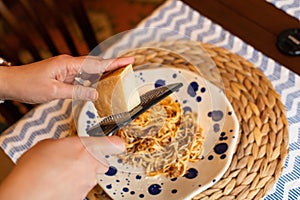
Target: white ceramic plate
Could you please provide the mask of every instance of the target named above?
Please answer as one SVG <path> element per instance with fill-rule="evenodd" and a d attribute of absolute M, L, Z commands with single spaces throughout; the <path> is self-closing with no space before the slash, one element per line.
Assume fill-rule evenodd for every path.
<path fill-rule="evenodd" d="M 141 171 L 133 169 L 125 171 L 117 162 L 111 161 L 108 156 L 107 159 L 111 165 L 110 169 L 107 173 L 98 176 L 98 182 L 103 189 L 114 199 L 177 199 L 189 199 L 216 183 L 223 175 L 230 164 L 237 140 L 239 127 L 237 119 L 231 105 L 221 90 L 199 76 L 189 71 L 178 69 L 161 67 L 163 68 L 149 69 L 135 71 L 137 84 L 139 85 L 140 90 L 145 90 L 152 89 L 158 86 L 177 82 L 181 82 L 185 85 L 171 96 L 179 101 L 183 109 L 199 113 L 198 121 L 203 130 L 205 137 L 204 150 L 202 159 L 195 163 L 190 163 L 188 172 L 182 177 L 171 179 L 164 176 L 149 177 Z M 99 121 L 94 105 L 89 101 L 83 106 L 78 119 L 77 127 L 79 135 L 84 136 L 89 128 Z"/>

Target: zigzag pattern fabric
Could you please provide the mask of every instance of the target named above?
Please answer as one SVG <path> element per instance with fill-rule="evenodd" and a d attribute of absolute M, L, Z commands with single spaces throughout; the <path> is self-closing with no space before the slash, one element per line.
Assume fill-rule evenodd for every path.
<path fill-rule="evenodd" d="M 300 1 L 296 0 L 265 0 L 268 2 L 275 5 L 277 8 L 281 9 L 292 16 L 298 19 L 300 19 Z"/>
<path fill-rule="evenodd" d="M 287 111 L 287 115 L 289 123 L 289 136 L 290 140 L 289 144 L 290 148 L 290 151 L 285 164 L 282 176 L 281 176 L 278 184 L 277 184 L 266 198 L 267 199 L 298 199 L 300 195 L 300 180 L 299 182 L 300 174 L 300 130 L 300 116 L 299 118 L 300 110 L 300 77 L 289 71 L 279 71 L 283 69 L 282 68 L 275 70 L 278 72 L 273 71 L 272 79 L 272 83 L 279 94 L 281 95 L 282 101 L 285 105 Z M 299 20 L 300 20 L 300 1 L 296 0 L 265 0 L 268 2 L 292 16 Z"/>
<path fill-rule="evenodd" d="M 0 138 L 1 140 L 1 146 L 13 161 L 16 162 L 19 157 L 27 150 L 35 144 L 43 139 L 64 137 L 68 134 L 70 121 L 72 118 L 72 104 L 71 100 L 56 100 L 49 103 L 40 106 L 34 109 L 25 115 L 22 119 L 5 131 L 4 136 Z"/>
<path fill-rule="evenodd" d="M 154 29 L 145 33 L 143 27 L 154 27 L 168 29 L 176 31 L 188 38 L 228 49 L 232 52 L 241 56 L 250 61 L 263 71 L 272 83 L 278 93 L 281 95 L 282 101 L 286 107 L 289 124 L 290 142 L 289 140 L 290 151 L 286 161 L 282 175 L 277 183 L 265 198 L 266 200 L 281 199 L 297 199 L 300 195 L 300 94 L 300 77 L 274 61 L 244 42 L 221 27 L 192 9 L 180 1 L 174 0 L 169 0 L 137 26 L 142 29 L 137 29 L 131 34 L 126 35 L 122 40 L 106 52 L 103 56 L 110 57 L 128 48 L 137 46 L 141 44 L 161 39 L 161 37 L 173 37 L 167 33 L 156 34 L 158 29 Z M 0 142 L 1 146 L 14 162 L 29 148 L 40 140 L 47 138 L 55 138 L 64 137 L 68 132 L 68 128 L 71 117 L 72 104 L 70 100 L 57 100 L 47 104 L 41 105 L 29 113 L 16 124 L 8 129 L 1 138 Z M 299 0 L 267 0 L 271 3 L 295 17 L 300 19 L 300 4 Z"/>

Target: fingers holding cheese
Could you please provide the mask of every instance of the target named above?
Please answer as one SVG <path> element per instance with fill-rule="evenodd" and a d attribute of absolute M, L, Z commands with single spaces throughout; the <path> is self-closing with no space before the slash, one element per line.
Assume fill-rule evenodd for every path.
<path fill-rule="evenodd" d="M 101 77 L 103 73 L 109 71 L 113 71 L 117 69 L 128 65 L 134 62 L 134 57 L 127 57 L 111 59 L 102 59 L 98 57 L 92 56 L 86 56 L 84 57 L 78 57 L 78 60 L 83 59 L 80 70 L 78 71 L 79 79 L 78 79 L 80 84 L 76 85 L 73 88 L 73 98 L 76 99 L 86 100 L 90 100 L 94 101 L 98 99 L 98 93 L 95 88 L 89 87 L 92 84 L 98 81 Z"/>
<path fill-rule="evenodd" d="M 122 57 L 124 58 L 111 59 L 103 60 L 102 63 L 103 63 L 105 67 L 105 71 L 112 71 L 118 69 L 118 68 L 126 66 L 133 63 L 134 61 L 134 57 Z"/>
<path fill-rule="evenodd" d="M 102 74 L 103 72 L 116 70 L 117 69 L 121 67 L 127 66 L 128 64 L 132 64 L 134 61 L 134 57 L 126 57 L 111 59 L 102 59 L 98 57 L 92 56 L 91 56 L 80 57 L 85 59 L 84 60 L 82 63 L 81 68 L 78 72 L 84 72 L 90 74 Z"/>

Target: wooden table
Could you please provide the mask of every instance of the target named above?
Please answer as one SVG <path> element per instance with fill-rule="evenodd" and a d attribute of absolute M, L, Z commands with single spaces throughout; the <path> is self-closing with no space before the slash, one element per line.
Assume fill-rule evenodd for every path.
<path fill-rule="evenodd" d="M 299 65 L 300 61 L 300 56 L 296 57 L 287 56 L 278 51 L 275 44 L 276 44 L 277 36 L 280 32 L 288 28 L 300 28 L 300 24 L 298 20 L 292 17 L 263 0 L 249 0 L 245 1 L 235 0 L 182 0 L 187 4 L 202 14 L 223 27 L 269 57 L 280 63 L 296 73 L 300 75 L 300 69 Z M 3 180 L 14 166 L 13 162 L 8 157 L 1 148 L 0 153 L 0 181 Z"/>
<path fill-rule="evenodd" d="M 14 165 L 14 164 L 4 151 L 3 151 L 1 147 L 0 150 L 0 182 L 7 176 L 12 169 Z"/>
<path fill-rule="evenodd" d="M 291 28 L 300 28 L 300 22 L 295 18 L 287 14 L 264 0 L 249 0 L 245 1 L 237 0 L 181 0 L 203 15 L 210 19 L 241 39 L 274 60 L 283 65 L 295 73 L 300 74 L 300 56 L 293 57 L 282 54 L 277 48 L 276 45 L 277 37 L 283 30 Z"/>

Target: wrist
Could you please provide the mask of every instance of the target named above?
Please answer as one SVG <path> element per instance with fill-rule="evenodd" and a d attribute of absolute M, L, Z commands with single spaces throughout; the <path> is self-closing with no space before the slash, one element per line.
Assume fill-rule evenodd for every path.
<path fill-rule="evenodd" d="M 3 104 L 5 99 L 6 93 L 8 91 L 7 76 L 7 71 L 8 73 L 7 67 L 12 65 L 11 64 L 11 63 L 0 57 L 0 85 L 1 83 L 0 92 L 0 105 L 2 102 Z"/>
<path fill-rule="evenodd" d="M 0 66 L 0 86 L 1 84 L 0 91 L 0 99 L 5 101 L 6 100 L 16 100 L 16 95 L 20 93 L 20 90 L 18 90 L 18 86 L 16 83 L 16 79 L 17 81 L 18 74 L 16 74 L 16 68 L 18 67 L 8 67 Z"/>
<path fill-rule="evenodd" d="M 0 103 L 3 103 L 6 98 L 8 88 L 6 80 L 7 74 L 8 72 L 6 68 L 8 67 L 0 66 L 0 86 L 1 84 L 0 91 Z"/>

